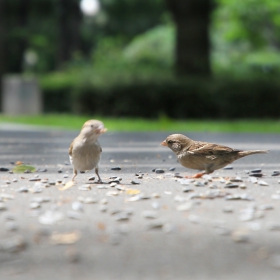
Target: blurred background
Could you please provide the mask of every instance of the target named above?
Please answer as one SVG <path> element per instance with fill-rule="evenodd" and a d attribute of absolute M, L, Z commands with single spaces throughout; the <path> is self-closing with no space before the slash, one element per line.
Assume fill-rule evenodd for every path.
<path fill-rule="evenodd" d="M 1 107 L 3 112 L 7 97 L 15 88 L 15 80 L 30 81 L 38 86 L 42 103 L 37 113 L 65 113 L 103 116 L 157 118 L 161 116 L 177 119 L 191 118 L 196 119 L 279 118 L 280 113 L 280 0 L 101 0 L 0 0 L 0 53 Z"/>

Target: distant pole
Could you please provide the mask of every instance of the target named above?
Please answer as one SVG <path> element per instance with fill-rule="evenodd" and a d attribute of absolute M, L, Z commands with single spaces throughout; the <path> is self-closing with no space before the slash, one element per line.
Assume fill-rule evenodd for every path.
<path fill-rule="evenodd" d="M 6 0 L 0 0 L 0 108 L 2 108 L 1 102 L 2 98 L 2 79 L 6 69 L 6 57 L 5 53 L 6 37 L 6 33 L 5 11 L 5 4 Z"/>

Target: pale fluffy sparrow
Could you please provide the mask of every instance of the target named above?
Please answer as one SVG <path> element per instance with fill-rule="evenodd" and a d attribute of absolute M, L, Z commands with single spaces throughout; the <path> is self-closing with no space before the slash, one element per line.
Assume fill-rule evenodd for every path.
<path fill-rule="evenodd" d="M 89 120 L 84 123 L 79 135 L 72 141 L 69 150 L 69 155 L 70 161 L 73 166 L 73 172 L 74 174 L 72 180 L 73 182 L 77 174 L 78 171 L 82 171 L 91 170 L 95 168 L 95 172 L 98 178 L 98 181 L 101 182 L 102 181 L 99 175 L 99 171 L 98 166 L 100 159 L 102 149 L 97 139 L 101 135 L 107 131 L 102 122 L 98 120 Z"/>

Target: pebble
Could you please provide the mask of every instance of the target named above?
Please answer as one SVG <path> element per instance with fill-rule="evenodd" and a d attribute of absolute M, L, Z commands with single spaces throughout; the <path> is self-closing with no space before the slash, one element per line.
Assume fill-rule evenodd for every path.
<path fill-rule="evenodd" d="M 109 208 L 105 205 L 99 205 L 98 209 L 99 207 L 99 211 L 104 212 L 106 212 L 108 209 Z"/>
<path fill-rule="evenodd" d="M 154 172 L 157 174 L 161 174 L 166 172 L 162 169 L 157 168 L 157 170 L 156 168 Z"/>
<path fill-rule="evenodd" d="M 180 179 L 178 180 L 181 185 L 188 185 L 192 183 L 193 181 L 194 183 L 194 179 Z"/>
<path fill-rule="evenodd" d="M 125 189 L 125 187 L 120 185 L 118 185 L 117 184 L 116 189 L 120 191 L 124 191 Z"/>
<path fill-rule="evenodd" d="M 118 221 L 125 221 L 129 220 L 129 214 L 126 212 L 120 212 L 122 213 L 118 213 L 115 217 L 115 220 Z"/>
<path fill-rule="evenodd" d="M 63 219 L 64 215 L 62 212 L 54 211 L 50 210 L 46 211 L 46 212 L 39 216 L 39 223 L 46 225 L 50 225 L 54 224 L 59 221 Z"/>
<path fill-rule="evenodd" d="M 79 201 L 73 201 L 71 206 L 74 211 L 76 211 L 83 212 L 84 210 L 83 204 Z"/>
<path fill-rule="evenodd" d="M 106 194 L 106 196 L 115 196 L 119 195 L 119 192 L 117 191 L 108 191 Z"/>
<path fill-rule="evenodd" d="M 234 184 L 230 183 L 231 184 L 227 184 L 223 187 L 226 188 L 237 188 L 240 186 L 238 184 Z"/>
<path fill-rule="evenodd" d="M 154 219 L 158 218 L 158 213 L 154 211 L 146 210 L 144 212 L 143 210 L 141 214 L 142 216 L 143 217 L 149 219 Z"/>
<path fill-rule="evenodd" d="M 155 229 L 159 229 L 163 228 L 163 227 L 165 224 L 165 222 L 161 220 L 156 220 L 151 222 L 147 225 L 147 229 L 150 230 Z"/>
<path fill-rule="evenodd" d="M 131 184 L 135 185 L 140 184 L 140 182 L 133 180 L 132 179 Z"/>
<path fill-rule="evenodd" d="M 184 187 L 182 191 L 185 192 L 192 192 L 194 190 L 188 187 L 185 188 Z"/>
<path fill-rule="evenodd" d="M 280 223 L 272 222 L 270 222 L 267 226 L 268 229 L 272 231 L 280 231 Z"/>
<path fill-rule="evenodd" d="M 49 202 L 51 201 L 51 198 L 49 197 L 33 197 L 31 200 L 31 202 L 36 202 L 40 203 Z"/>
<path fill-rule="evenodd" d="M 195 181 L 194 186 L 199 187 L 205 187 L 205 184 L 201 182 L 196 182 Z"/>
<path fill-rule="evenodd" d="M 66 214 L 68 218 L 77 220 L 81 220 L 82 216 L 79 212 L 73 211 L 67 211 L 67 214 Z"/>
<path fill-rule="evenodd" d="M 87 179 L 90 181 L 94 181 L 95 180 L 95 176 L 92 176 Z"/>
<path fill-rule="evenodd" d="M 273 172 L 271 176 L 279 176 L 280 175 L 280 171 L 273 171 Z"/>
<path fill-rule="evenodd" d="M 248 182 L 254 183 L 254 184 L 258 182 L 258 179 L 254 177 L 249 177 L 248 180 Z"/>
<path fill-rule="evenodd" d="M 233 166 L 229 165 L 223 168 L 225 170 L 232 170 L 233 168 Z"/>
<path fill-rule="evenodd" d="M 122 170 L 121 169 L 120 167 L 112 167 L 111 170 L 118 171 Z"/>
<path fill-rule="evenodd" d="M 178 206 L 177 206 L 176 210 L 179 211 L 188 211 L 192 209 L 193 205 L 194 204 L 189 202 L 187 203 L 182 204 Z"/>
<path fill-rule="evenodd" d="M 274 209 L 273 205 L 265 204 L 261 205 L 258 207 L 260 210 L 273 210 Z"/>
<path fill-rule="evenodd" d="M 12 221 L 7 221 L 4 226 L 7 231 L 14 231 L 18 230 L 18 226 L 16 222 Z"/>
<path fill-rule="evenodd" d="M 83 186 L 80 186 L 79 185 L 78 190 L 83 191 L 87 191 L 91 190 L 91 186 L 89 185 L 81 185 Z M 97 187 L 98 189 L 98 186 Z"/>
<path fill-rule="evenodd" d="M 17 179 L 13 179 L 12 182 L 18 182 L 18 180 Z"/>
<path fill-rule="evenodd" d="M 171 172 L 176 170 L 176 168 L 175 167 L 171 167 L 170 169 L 169 167 L 169 171 L 171 171 Z"/>
<path fill-rule="evenodd" d="M 153 193 L 152 196 L 152 198 L 160 198 L 161 197 L 159 193 Z"/>
<path fill-rule="evenodd" d="M 40 203 L 36 202 L 32 202 L 29 204 L 29 208 L 32 209 L 37 209 L 41 207 Z"/>
<path fill-rule="evenodd" d="M 30 190 L 26 187 L 21 187 L 18 189 L 16 189 L 16 192 L 22 193 L 27 192 Z"/>
<path fill-rule="evenodd" d="M 153 209 L 158 210 L 159 208 L 159 203 L 155 201 L 154 202 L 153 201 L 151 205 Z"/>
<path fill-rule="evenodd" d="M 248 187 L 244 184 L 240 184 L 239 187 L 242 189 L 246 189 Z"/>
<path fill-rule="evenodd" d="M 256 177 L 261 177 L 264 175 L 261 173 L 249 173 L 249 176 Z"/>
<path fill-rule="evenodd" d="M 280 254 L 274 254 L 270 256 L 268 260 L 269 265 L 274 268 L 276 269 L 280 269 Z"/>
<path fill-rule="evenodd" d="M 243 182 L 242 178 L 240 177 L 237 177 L 230 179 L 230 182 Z"/>
<path fill-rule="evenodd" d="M 238 242 L 247 242 L 249 241 L 249 237 L 250 237 L 247 231 L 245 230 L 235 230 L 234 233 L 233 231 L 231 236 L 233 240 L 233 241 Z"/>
<path fill-rule="evenodd" d="M 232 213 L 233 211 L 233 207 L 231 206 L 226 206 L 223 208 L 223 212 L 228 213 Z"/>
<path fill-rule="evenodd" d="M 97 203 L 98 201 L 98 199 L 93 197 L 87 197 L 84 199 L 84 203 L 88 204 Z"/>
<path fill-rule="evenodd" d="M 47 172 L 47 169 L 45 168 L 41 168 L 37 169 L 37 172 Z"/>
<path fill-rule="evenodd" d="M 258 184 L 261 186 L 268 186 L 269 184 L 267 182 L 263 181 L 259 181 Z"/>
<path fill-rule="evenodd" d="M 99 185 L 98 184 L 97 189 L 107 189 L 110 187 L 106 185 Z"/>
<path fill-rule="evenodd" d="M 0 202 L 0 211 L 6 210 L 7 209 L 6 205 L 2 202 Z"/>
<path fill-rule="evenodd" d="M 35 177 L 34 178 L 30 178 L 29 181 L 40 181 L 42 179 Z"/>
<path fill-rule="evenodd" d="M 119 184 L 116 182 L 112 182 L 111 184 L 110 182 L 110 187 L 115 187 Z"/>
<path fill-rule="evenodd" d="M 50 180 L 49 185 L 55 185 L 57 183 L 55 181 L 51 181 Z"/>
<path fill-rule="evenodd" d="M 258 168 L 259 169 L 254 169 L 249 172 L 253 173 L 261 173 L 262 171 L 262 169 Z"/>
<path fill-rule="evenodd" d="M 247 194 L 243 194 L 239 195 L 240 194 L 235 194 L 233 195 L 229 195 L 225 196 L 225 199 L 228 200 L 250 200 L 248 201 L 255 200 Z"/>
<path fill-rule="evenodd" d="M 69 177 L 66 173 L 65 175 L 64 173 L 63 178 L 68 178 Z"/>
<path fill-rule="evenodd" d="M 0 240 L 0 248 L 5 251 L 7 252 L 11 252 L 13 253 L 21 251 L 25 249 L 27 245 L 27 243 L 23 237 L 19 235 L 15 236 L 8 238 L 4 240 Z"/>
<path fill-rule="evenodd" d="M 0 172 L 6 172 L 10 170 L 8 168 L 0 167 Z"/>
<path fill-rule="evenodd" d="M 109 201 L 105 198 L 102 199 L 98 202 L 101 204 L 107 204 L 108 202 Z"/>
<path fill-rule="evenodd" d="M 13 200 L 14 198 L 14 196 L 9 194 L 3 193 L 2 194 L 1 192 L 0 197 L 4 199 Z"/>

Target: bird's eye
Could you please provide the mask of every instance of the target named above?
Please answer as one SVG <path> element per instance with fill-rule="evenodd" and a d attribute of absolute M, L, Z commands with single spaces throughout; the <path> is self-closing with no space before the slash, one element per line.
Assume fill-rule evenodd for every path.
<path fill-rule="evenodd" d="M 174 142 L 172 140 L 168 140 L 168 144 L 172 144 Z"/>
<path fill-rule="evenodd" d="M 91 125 L 91 128 L 93 128 L 93 125 Z"/>

